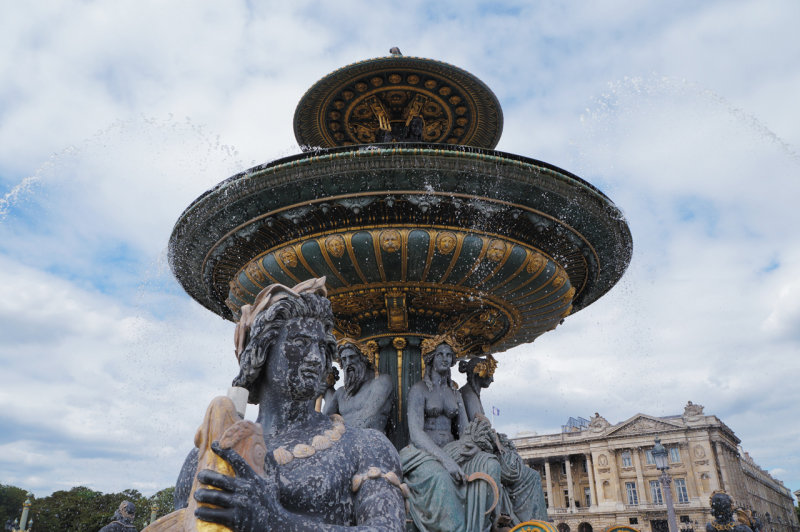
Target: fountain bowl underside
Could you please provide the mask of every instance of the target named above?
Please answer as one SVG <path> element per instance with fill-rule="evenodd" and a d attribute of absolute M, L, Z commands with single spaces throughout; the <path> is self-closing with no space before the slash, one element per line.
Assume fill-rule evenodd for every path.
<path fill-rule="evenodd" d="M 251 303 L 262 287 L 276 282 L 291 285 L 311 277 L 326 276 L 338 335 L 366 339 L 407 334 L 426 336 L 453 331 L 465 347 L 465 355 L 502 351 L 530 341 L 602 296 L 619 280 L 631 259 L 631 235 L 622 213 L 602 192 L 573 174 L 537 160 L 485 149 L 417 144 L 383 144 L 366 146 L 326 149 L 281 159 L 232 176 L 198 198 L 184 211 L 174 228 L 169 247 L 169 261 L 178 280 L 193 298 L 223 318 L 236 320 L 242 305 Z"/>

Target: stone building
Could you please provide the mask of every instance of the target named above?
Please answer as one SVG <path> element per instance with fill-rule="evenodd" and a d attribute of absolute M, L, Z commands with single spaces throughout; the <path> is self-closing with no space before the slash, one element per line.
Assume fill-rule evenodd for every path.
<path fill-rule="evenodd" d="M 522 457 L 541 475 L 548 505 L 548 513 L 561 532 L 599 532 L 613 525 L 627 525 L 644 532 L 664 532 L 668 531 L 666 507 L 652 451 L 655 437 L 659 437 L 669 453 L 673 499 L 679 528 L 684 532 L 704 532 L 706 522 L 711 521 L 709 499 L 714 490 L 724 490 L 733 497 L 735 505 L 753 511 L 763 522 L 763 532 L 800 532 L 790 490 L 759 467 L 740 447 L 740 441 L 731 429 L 715 416 L 703 414 L 703 407 L 689 402 L 682 415 L 659 417 L 638 414 L 623 422 L 613 425 L 598 414 L 582 423 L 571 423 L 558 434 L 515 437 L 514 441 Z"/>

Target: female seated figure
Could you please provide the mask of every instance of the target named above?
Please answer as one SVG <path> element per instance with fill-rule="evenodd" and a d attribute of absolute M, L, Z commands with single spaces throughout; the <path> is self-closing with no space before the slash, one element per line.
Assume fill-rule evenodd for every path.
<path fill-rule="evenodd" d="M 466 374 L 467 382 L 465 386 L 460 391 L 468 418 L 471 422 L 477 414 L 486 415 L 480 398 L 481 390 L 488 387 L 494 381 L 493 376 L 498 362 L 490 355 L 484 359 L 475 357 L 469 360 L 463 360 L 459 362 L 459 372 Z"/>
<path fill-rule="evenodd" d="M 534 470 L 527 466 L 519 455 L 514 445 L 505 434 L 498 433 L 497 457 L 501 465 L 501 478 L 502 486 L 499 513 L 504 516 L 514 525 L 534 519 L 544 520 L 548 519 L 540 475 Z M 485 358 L 476 358 L 459 361 L 459 371 L 467 375 L 467 384 L 460 390 L 469 421 L 485 413 L 480 397 L 481 390 L 488 387 L 494 381 L 493 376 L 498 363 L 490 354 Z"/>
<path fill-rule="evenodd" d="M 309 280 L 291 289 L 281 285 L 269 285 L 257 296 L 253 305 L 244 307 L 235 335 L 240 371 L 233 384 L 249 390 L 249 402 L 259 405 L 256 428 L 262 433 L 265 452 L 263 467 L 255 467 L 221 441 L 211 444 L 211 450 L 228 464 L 235 476 L 204 468 L 196 474 L 197 481 L 205 486 L 192 493 L 197 503 L 194 515 L 200 520 L 223 525 L 237 532 L 270 530 L 291 531 L 329 531 L 360 530 L 401 532 L 405 523 L 404 506 L 399 477 L 401 472 L 397 453 L 386 437 L 375 430 L 346 427 L 338 416 L 328 417 L 314 409 L 321 381 L 327 377 L 335 348 L 332 313 L 322 278 Z M 176 507 L 186 507 L 197 464 L 190 456 L 181 472 L 176 490 Z"/>
<path fill-rule="evenodd" d="M 461 396 L 451 378 L 451 369 L 455 362 L 458 344 L 447 335 L 423 341 L 422 354 L 426 369 L 422 380 L 410 388 L 408 396 L 408 421 L 410 444 L 400 451 L 404 476 L 410 492 L 408 496 L 410 518 L 421 532 L 482 532 L 491 530 L 500 482 L 500 464 L 494 454 L 494 434 L 487 419 L 481 415 L 469 423 Z"/>

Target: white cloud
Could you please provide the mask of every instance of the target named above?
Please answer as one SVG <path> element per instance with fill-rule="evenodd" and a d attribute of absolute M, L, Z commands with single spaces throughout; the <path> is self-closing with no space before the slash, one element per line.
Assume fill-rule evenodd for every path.
<path fill-rule="evenodd" d="M 795 68 L 797 3 L 744 1 L 660 6 L 609 1 L 569 7 L 520 3 L 436 5 L 418 1 L 397 5 L 300 2 L 289 5 L 218 2 L 170 4 L 128 1 L 109 9 L 101 3 L 18 4 L 0 19 L 0 294 L 0 362 L 6 382 L 0 391 L 2 478 L 41 494 L 82 483 L 108 492 L 131 487 L 151 492 L 172 483 L 208 398 L 225 390 L 236 368 L 231 352 L 231 326 L 184 297 L 165 265 L 164 250 L 174 221 L 195 197 L 222 179 L 249 166 L 296 152 L 291 123 L 295 104 L 311 83 L 343 64 L 384 54 L 395 44 L 405 53 L 448 61 L 477 74 L 500 96 L 506 120 L 500 148 L 560 165 L 600 187 L 624 211 L 634 236 L 634 257 L 626 276 L 610 293 L 534 343 L 501 355 L 496 384 L 485 392 L 485 402 L 500 407 L 499 426 L 511 434 L 519 430 L 554 431 L 571 416 L 600 413 L 614 423 L 639 412 L 657 415 L 676 414 L 690 398 L 731 425 L 759 465 L 777 472 L 793 490 L 800 487 L 800 465 L 793 453 L 799 433 L 776 426 L 797 416 L 800 247 L 796 237 L 800 130 L 796 129 L 800 80 Z"/>

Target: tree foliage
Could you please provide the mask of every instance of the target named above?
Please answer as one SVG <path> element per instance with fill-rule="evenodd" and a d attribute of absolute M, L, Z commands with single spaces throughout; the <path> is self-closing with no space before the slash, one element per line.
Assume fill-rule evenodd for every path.
<path fill-rule="evenodd" d="M 27 496 L 27 492 L 20 488 L 13 486 L 0 484 L 0 527 L 4 526 L 8 520 L 18 519 L 21 515 L 23 504 Z"/>
<path fill-rule="evenodd" d="M 30 515 L 34 522 L 34 531 L 41 532 L 97 531 L 111 521 L 121 502 L 125 500 L 133 502 L 136 507 L 136 517 L 133 523 L 139 531 L 150 523 L 151 507 L 156 505 L 158 518 L 173 511 L 173 487 L 164 489 L 149 497 L 145 497 L 136 490 L 126 489 L 119 493 L 105 494 L 80 485 L 67 491 L 57 491 L 46 497 L 32 499 Z M 19 518 L 23 503 L 27 495 L 25 490 L 14 486 L 0 485 L 0 526 L 4 525 L 7 519 Z"/>

